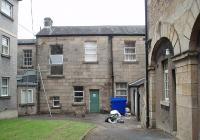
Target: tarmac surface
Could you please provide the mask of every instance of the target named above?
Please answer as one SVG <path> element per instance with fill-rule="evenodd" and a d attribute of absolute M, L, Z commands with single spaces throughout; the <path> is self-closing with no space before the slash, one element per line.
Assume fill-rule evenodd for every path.
<path fill-rule="evenodd" d="M 157 129 L 145 129 L 141 128 L 140 124 L 133 116 L 129 117 L 121 117 L 124 121 L 124 123 L 117 123 L 113 124 L 105 122 L 105 120 L 108 115 L 109 114 L 86 114 L 86 116 L 82 118 L 83 117 L 76 117 L 72 115 L 53 115 L 53 118 L 51 118 L 47 115 L 45 115 L 27 116 L 27 117 L 34 118 L 38 118 L 57 119 L 61 119 L 74 120 L 88 122 L 96 124 L 96 127 L 88 132 L 83 138 L 83 140 L 177 140 L 176 138 L 167 133 Z"/>

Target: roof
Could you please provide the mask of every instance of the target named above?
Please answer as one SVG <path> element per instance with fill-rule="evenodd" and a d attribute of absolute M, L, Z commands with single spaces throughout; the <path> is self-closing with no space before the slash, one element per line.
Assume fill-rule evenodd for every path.
<path fill-rule="evenodd" d="M 47 28 L 47 27 L 42 29 L 36 36 L 40 37 L 45 36 L 86 36 L 93 35 L 91 36 L 99 35 L 97 36 L 110 35 L 140 35 L 144 36 L 145 34 L 145 27 L 141 25 L 142 26 L 54 26 Z"/>
<path fill-rule="evenodd" d="M 143 84 L 144 84 L 145 80 L 145 78 L 141 78 L 141 79 L 135 81 L 129 84 L 130 87 L 137 87 Z"/>
<path fill-rule="evenodd" d="M 18 39 L 18 45 L 34 45 L 36 43 L 36 39 Z"/>

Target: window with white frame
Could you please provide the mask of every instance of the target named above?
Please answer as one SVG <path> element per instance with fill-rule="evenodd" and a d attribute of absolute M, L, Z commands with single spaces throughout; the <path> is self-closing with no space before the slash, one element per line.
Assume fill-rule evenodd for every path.
<path fill-rule="evenodd" d="M 124 61 L 135 61 L 136 59 L 136 54 L 135 45 L 135 41 L 124 41 Z"/>
<path fill-rule="evenodd" d="M 32 50 L 23 50 L 24 54 L 23 58 L 24 56 L 23 61 L 23 65 L 26 66 L 32 66 Z"/>
<path fill-rule="evenodd" d="M 8 96 L 9 94 L 9 78 L 7 77 L 2 77 L 1 84 L 1 96 Z"/>
<path fill-rule="evenodd" d="M 85 62 L 96 62 L 97 60 L 97 42 L 95 41 L 87 41 L 84 43 L 85 53 Z"/>
<path fill-rule="evenodd" d="M 116 83 L 116 92 L 115 97 L 123 97 L 127 98 L 127 83 Z"/>
<path fill-rule="evenodd" d="M 83 86 L 74 86 L 74 102 L 83 102 L 84 96 Z"/>
<path fill-rule="evenodd" d="M 168 101 L 169 99 L 169 92 L 168 94 L 169 90 L 169 85 L 168 72 L 168 63 L 169 62 L 165 61 L 163 63 L 163 72 L 164 78 L 163 76 L 164 80 L 163 78 L 164 90 L 164 100 Z"/>
<path fill-rule="evenodd" d="M 22 90 L 21 91 L 21 104 L 24 104 L 33 103 L 33 90 L 31 89 L 24 89 Z"/>
<path fill-rule="evenodd" d="M 1 12 L 2 12 L 8 16 L 12 18 L 13 14 L 12 16 L 13 12 L 13 5 L 11 3 L 6 0 L 2 0 L 1 5 Z"/>
<path fill-rule="evenodd" d="M 2 36 L 2 50 L 1 50 L 3 55 L 9 55 L 10 43 L 10 39 L 8 37 L 4 36 Z"/>
<path fill-rule="evenodd" d="M 58 96 L 54 96 L 52 100 L 53 102 L 53 107 L 60 107 L 60 97 Z"/>
<path fill-rule="evenodd" d="M 63 46 L 61 45 L 51 45 L 51 52 L 49 62 L 51 66 L 51 70 L 50 71 L 51 75 L 62 75 L 63 73 Z"/>

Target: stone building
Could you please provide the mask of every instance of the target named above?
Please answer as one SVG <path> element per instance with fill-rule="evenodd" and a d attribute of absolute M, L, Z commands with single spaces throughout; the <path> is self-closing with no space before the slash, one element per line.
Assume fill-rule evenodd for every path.
<path fill-rule="evenodd" d="M 48 112 L 48 107 L 47 102 L 49 103 L 50 108 L 53 113 L 73 112 L 77 113 L 84 112 L 105 112 L 110 110 L 110 97 L 114 96 L 127 98 L 127 103 L 130 104 L 129 88 L 128 84 L 141 78 L 144 77 L 145 68 L 144 57 L 144 26 L 52 26 L 53 21 L 49 18 L 45 18 L 45 27 L 36 35 L 37 39 L 36 50 L 36 63 L 40 66 L 43 81 L 47 96 L 47 101 L 44 92 L 44 89 L 41 87 L 38 94 L 39 98 L 38 112 Z"/>
<path fill-rule="evenodd" d="M 5 118 L 16 117 L 18 116 L 17 107 L 16 81 L 17 69 L 17 56 L 16 51 L 17 53 L 17 36 L 18 16 L 18 1 L 21 1 L 19 0 L 0 0 L 0 44 L 1 48 L 0 53 L 1 53 L 0 60 L 0 118 Z"/>
<path fill-rule="evenodd" d="M 34 39 L 20 39 L 18 40 L 17 63 L 17 83 L 18 103 L 18 111 L 19 115 L 25 115 L 36 114 L 37 112 L 37 99 L 38 101 L 37 94 L 37 90 L 38 84 L 37 75 L 36 68 L 37 70 L 36 61 L 36 48 L 35 43 L 36 45 L 36 40 Z"/>
<path fill-rule="evenodd" d="M 151 0 L 147 0 L 148 14 L 148 38 L 149 36 L 148 45 L 148 56 L 149 64 L 148 68 L 149 80 L 149 95 L 150 109 L 149 107 L 150 126 L 160 128 L 170 133 L 175 135 L 182 140 L 196 140 L 200 139 L 199 132 L 200 116 L 199 118 L 200 96 L 199 91 L 200 83 L 199 79 L 200 75 L 199 70 L 200 65 L 199 52 L 199 43 L 200 19 L 199 15 L 200 11 L 200 0 Z"/>

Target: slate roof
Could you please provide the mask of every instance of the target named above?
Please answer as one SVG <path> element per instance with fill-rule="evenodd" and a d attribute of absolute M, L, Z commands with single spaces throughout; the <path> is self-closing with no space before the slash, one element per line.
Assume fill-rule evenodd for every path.
<path fill-rule="evenodd" d="M 138 35 L 145 35 L 145 27 L 143 26 L 53 26 L 50 28 L 43 28 L 36 36 L 73 36 L 83 36 L 96 35 L 100 36 L 101 35 Z"/>
<path fill-rule="evenodd" d="M 18 45 L 31 45 L 36 43 L 36 40 L 34 39 L 18 39 Z"/>

